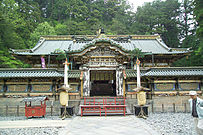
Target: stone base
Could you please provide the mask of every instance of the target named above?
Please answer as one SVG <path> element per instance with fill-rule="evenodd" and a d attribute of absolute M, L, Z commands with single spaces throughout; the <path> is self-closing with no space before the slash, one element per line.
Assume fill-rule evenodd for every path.
<path fill-rule="evenodd" d="M 68 114 L 72 116 L 74 115 L 74 106 L 71 107 L 69 106 L 66 107 L 67 112 L 67 116 Z M 61 116 L 62 114 L 63 113 L 65 108 L 63 107 L 61 107 L 60 111 L 61 109 Z"/>
<path fill-rule="evenodd" d="M 135 112 L 135 116 L 138 116 L 144 114 L 144 116 L 148 116 L 148 106 L 144 105 L 146 106 L 142 106 L 136 105 L 134 106 Z M 141 112 L 142 109 L 143 112 Z"/>

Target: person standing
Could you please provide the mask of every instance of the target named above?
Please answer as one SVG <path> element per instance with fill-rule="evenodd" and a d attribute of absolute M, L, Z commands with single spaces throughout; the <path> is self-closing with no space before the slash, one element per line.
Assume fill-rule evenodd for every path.
<path fill-rule="evenodd" d="M 189 102 L 192 115 L 194 119 L 194 123 L 196 131 L 197 134 L 199 135 L 203 135 L 203 129 L 202 129 L 198 127 L 198 122 L 200 125 L 200 121 L 199 123 L 200 119 L 202 124 L 203 118 L 203 100 L 198 97 L 197 96 L 197 92 L 195 91 L 190 91 L 189 94 L 191 98 L 190 100 L 189 98 Z"/>

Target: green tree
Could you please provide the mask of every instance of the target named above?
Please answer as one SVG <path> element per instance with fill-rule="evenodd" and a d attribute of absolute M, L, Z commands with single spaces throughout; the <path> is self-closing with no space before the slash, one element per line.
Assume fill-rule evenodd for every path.
<path fill-rule="evenodd" d="M 33 32 L 32 34 L 31 32 L 30 40 L 30 44 L 32 48 L 39 40 L 40 36 L 45 35 L 56 35 L 56 33 L 54 27 L 50 26 L 48 22 L 42 22 L 44 23 L 40 23 L 37 27 Z"/>
<path fill-rule="evenodd" d="M 18 33 L 18 28 L 24 26 L 24 22 L 20 22 L 23 21 L 17 11 L 19 8 L 15 1 L 13 0 L 2 0 L 0 3 L 0 68 L 9 68 L 24 67 L 24 65 L 21 61 L 17 60 L 12 56 L 9 53 L 9 48 L 17 49 L 21 49 L 25 48 L 24 40 Z"/>
<path fill-rule="evenodd" d="M 23 42 L 22 38 L 18 36 L 18 35 L 15 31 L 15 29 L 12 23 L 7 19 L 3 16 L 2 15 L 0 11 L 0 37 L 1 41 L 0 39 L 1 43 L 0 41 L 1 46 L 0 44 L 0 49 L 9 48 L 14 48 L 18 49 L 20 48 L 24 48 L 23 43 Z"/>
<path fill-rule="evenodd" d="M 137 59 L 144 57 L 145 52 L 144 54 L 140 49 L 136 48 L 134 50 L 130 51 L 131 63 L 131 69 L 133 69 L 134 63 Z"/>
<path fill-rule="evenodd" d="M 115 19 L 112 20 L 112 25 L 110 27 L 111 32 L 115 34 L 116 35 L 126 34 L 129 33 L 127 30 L 126 26 L 123 24 L 121 24 L 123 23 Z"/>
<path fill-rule="evenodd" d="M 40 15 L 40 11 L 36 2 L 32 1 L 16 0 L 2 0 L 0 4 L 1 8 L 0 9 L 3 15 L 13 26 L 14 31 L 16 32 L 18 36 L 22 38 L 23 43 L 19 46 L 23 46 L 27 48 L 29 47 L 29 43 L 28 43 L 30 36 L 30 34 L 34 29 L 40 20 L 41 19 Z"/>
<path fill-rule="evenodd" d="M 67 25 L 66 25 L 59 23 L 55 26 L 55 28 L 56 34 L 59 35 L 68 35 L 69 34 L 68 31 Z"/>
<path fill-rule="evenodd" d="M 202 60 L 203 58 L 203 4 L 202 0 L 194 0 L 194 4 L 195 6 L 194 10 L 195 18 L 198 24 L 197 35 L 197 36 L 199 39 L 200 43 L 198 48 L 196 52 L 196 55 L 199 55 Z"/>
<path fill-rule="evenodd" d="M 179 41 L 178 37 L 179 33 L 179 28 L 178 30 L 177 24 L 179 23 L 177 19 L 175 19 L 179 16 L 179 12 L 180 2 L 179 4 L 178 0 L 172 0 L 162 1 L 158 0 L 151 3 L 145 3 L 145 5 L 141 7 L 138 7 L 137 11 L 135 15 L 135 20 L 133 25 L 132 23 L 132 27 L 131 29 L 132 33 L 137 34 L 148 34 L 146 33 L 155 34 L 159 34 L 167 45 L 171 47 L 176 47 L 179 45 Z"/>

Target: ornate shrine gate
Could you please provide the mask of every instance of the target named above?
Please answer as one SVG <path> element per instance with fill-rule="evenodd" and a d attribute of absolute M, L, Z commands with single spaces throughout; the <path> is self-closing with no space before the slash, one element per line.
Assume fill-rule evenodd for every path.
<path fill-rule="evenodd" d="M 83 79 L 82 83 L 83 89 L 83 96 L 123 96 L 123 71 L 125 67 L 124 68 L 123 62 L 127 61 L 127 57 L 125 53 L 119 48 L 114 45 L 112 48 L 111 43 L 106 43 L 98 42 L 100 43 L 95 43 L 95 46 L 89 47 L 82 52 L 84 53 L 81 53 L 81 60 L 83 64 L 80 68 L 80 69 L 83 73 Z"/>

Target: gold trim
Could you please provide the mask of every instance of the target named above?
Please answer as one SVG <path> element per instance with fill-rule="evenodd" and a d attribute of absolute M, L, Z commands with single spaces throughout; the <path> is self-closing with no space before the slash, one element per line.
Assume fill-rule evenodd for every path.
<path fill-rule="evenodd" d="M 21 95 L 25 96 L 29 93 L 5 93 L 5 96 L 16 95 Z"/>
<path fill-rule="evenodd" d="M 83 80 L 81 80 L 81 97 L 83 97 Z"/>
<path fill-rule="evenodd" d="M 31 97 L 32 96 L 45 95 L 52 95 L 54 94 L 50 92 L 48 93 L 29 93 Z"/>
<path fill-rule="evenodd" d="M 198 80 L 178 80 L 178 82 L 193 82 L 200 83 L 202 81 Z"/>
<path fill-rule="evenodd" d="M 144 35 L 137 35 L 133 36 L 132 34 L 132 39 L 155 39 L 159 37 L 160 36 L 152 35 L 150 36 L 146 35 L 148 36 Z"/>
<path fill-rule="evenodd" d="M 106 63 L 112 63 L 112 61 L 91 61 L 89 62 L 93 62 Z"/>
<path fill-rule="evenodd" d="M 138 83 L 134 82 L 127 82 L 127 84 L 135 84 L 136 85 Z"/>
<path fill-rule="evenodd" d="M 91 58 L 115 58 L 115 56 L 91 56 Z"/>
<path fill-rule="evenodd" d="M 52 84 L 52 82 L 30 82 L 30 84 Z"/>
<path fill-rule="evenodd" d="M 158 91 L 154 92 L 154 94 L 177 94 L 176 90 L 175 92 L 173 92 L 169 91 L 165 92 L 160 91 L 156 92 Z"/>
<path fill-rule="evenodd" d="M 123 79 L 123 97 L 125 97 L 125 79 Z"/>
<path fill-rule="evenodd" d="M 176 81 L 174 80 L 156 80 L 158 81 L 154 81 L 154 83 L 176 83 Z"/>
<path fill-rule="evenodd" d="M 180 94 L 189 94 L 190 91 L 179 91 Z M 201 94 L 202 93 L 200 89 L 199 91 L 195 91 L 199 94 Z"/>
<path fill-rule="evenodd" d="M 28 82 L 6 82 L 6 84 L 11 84 L 16 85 L 21 84 L 28 85 Z"/>
<path fill-rule="evenodd" d="M 137 82 L 126 82 L 126 84 L 132 84 L 137 85 Z M 141 82 L 141 84 L 145 84 L 147 82 Z"/>
<path fill-rule="evenodd" d="M 70 83 L 69 81 L 70 86 L 71 85 L 73 84 L 76 85 L 74 84 L 79 85 L 79 83 L 75 82 L 71 83 L 73 82 Z"/>
<path fill-rule="evenodd" d="M 69 97 L 71 95 L 79 95 L 79 93 L 68 93 Z"/>

